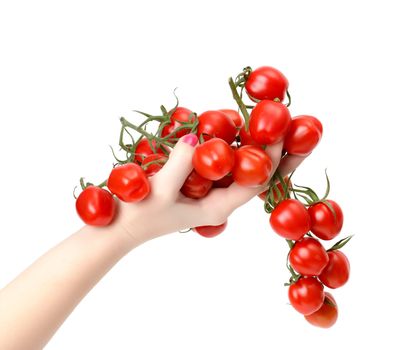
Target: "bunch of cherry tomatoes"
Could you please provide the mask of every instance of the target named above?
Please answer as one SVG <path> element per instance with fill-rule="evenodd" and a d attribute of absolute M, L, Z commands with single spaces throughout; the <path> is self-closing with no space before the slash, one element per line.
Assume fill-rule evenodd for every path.
<path fill-rule="evenodd" d="M 185 196 L 196 200 L 205 197 L 212 188 L 225 188 L 234 183 L 241 186 L 256 187 L 267 185 L 268 189 L 258 196 L 264 201 L 264 210 L 270 214 L 270 226 L 280 236 L 286 240 L 290 248 L 286 263 L 291 275 L 288 283 L 289 289 L 288 294 L 291 305 L 313 325 L 325 328 L 332 326 L 337 321 L 338 309 L 334 297 L 324 290 L 324 286 L 333 289 L 341 287 L 348 281 L 350 270 L 349 262 L 346 255 L 339 250 L 350 240 L 351 236 L 344 238 L 326 250 L 320 242 L 334 239 L 341 231 L 343 224 L 343 214 L 341 208 L 335 201 L 328 199 L 330 183 L 326 173 L 327 189 L 322 199 L 309 187 L 292 185 L 291 176 L 282 177 L 276 170 L 272 175 L 273 163 L 265 150 L 268 145 L 283 142 L 283 156 L 290 155 L 305 156 L 311 153 L 322 137 L 323 129 L 321 122 L 313 116 L 303 115 L 292 117 L 288 108 L 292 100 L 288 92 L 288 80 L 280 71 L 271 67 L 265 66 L 253 70 L 247 66 L 235 79 L 229 78 L 229 84 L 233 96 L 238 105 L 238 111 L 230 109 L 211 110 L 198 114 L 177 104 L 169 112 L 163 105 L 159 116 L 137 111 L 145 118 L 141 124 L 135 124 L 121 117 L 120 147 L 125 153 L 125 159 L 119 159 L 113 151 L 116 162 L 107 180 L 98 185 L 87 183 L 81 178 L 80 183 L 83 190 L 76 200 L 76 208 L 79 215 L 86 224 L 98 226 L 110 225 L 117 213 L 115 195 L 120 201 L 133 202 L 144 200 L 152 190 L 148 178 L 159 172 L 168 159 L 170 151 L 181 137 L 190 133 L 197 134 L 199 141 L 192 159 L 193 169 L 181 188 L 181 193 Z M 204 237 L 215 237 L 226 229 L 227 221 L 220 225 L 195 227 L 191 229 Z M 248 105 L 242 100 L 245 93 L 251 101 Z M 150 124 L 155 125 L 156 131 L 152 133 L 148 131 Z M 131 142 L 124 142 L 127 134 Z M 287 96 L 288 103 L 283 102 Z"/>

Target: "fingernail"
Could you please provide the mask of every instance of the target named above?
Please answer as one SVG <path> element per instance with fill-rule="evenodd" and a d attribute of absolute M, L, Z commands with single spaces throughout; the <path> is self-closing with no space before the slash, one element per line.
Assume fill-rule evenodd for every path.
<path fill-rule="evenodd" d="M 191 133 L 186 135 L 181 138 L 182 142 L 184 142 L 194 147 L 198 142 L 198 138 L 197 135 Z"/>

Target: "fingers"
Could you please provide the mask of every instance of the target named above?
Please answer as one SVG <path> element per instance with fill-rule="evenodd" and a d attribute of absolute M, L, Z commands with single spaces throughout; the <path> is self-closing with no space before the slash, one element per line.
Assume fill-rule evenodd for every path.
<path fill-rule="evenodd" d="M 194 151 L 194 148 L 198 142 L 197 136 L 193 134 L 189 134 L 184 136 L 179 140 L 170 154 L 168 160 L 161 170 L 156 174 L 154 175 L 153 180 L 155 184 L 154 188 L 159 188 L 162 192 L 177 196 L 185 180 L 192 170 L 192 159 Z"/>

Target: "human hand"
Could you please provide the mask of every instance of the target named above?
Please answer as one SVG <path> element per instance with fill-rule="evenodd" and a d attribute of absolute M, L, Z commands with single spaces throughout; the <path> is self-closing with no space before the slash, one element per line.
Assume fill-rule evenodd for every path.
<path fill-rule="evenodd" d="M 146 241 L 165 234 L 194 227 L 208 225 L 219 225 L 225 222 L 230 214 L 236 209 L 266 189 L 267 185 L 253 188 L 243 187 L 235 183 L 227 188 L 213 188 L 206 197 L 197 200 L 185 197 L 179 190 L 192 170 L 192 157 L 197 141 L 197 137 L 191 134 L 185 136 L 180 139 L 170 154 L 169 159 L 160 171 L 150 178 L 151 192 L 145 200 L 135 203 L 126 203 L 118 200 L 118 216 L 111 226 L 125 234 L 130 242 L 132 249 Z M 295 170 L 306 157 L 287 155 L 281 158 L 283 142 L 267 147 L 266 151 L 273 161 L 272 175 L 277 168 L 283 177 Z"/>

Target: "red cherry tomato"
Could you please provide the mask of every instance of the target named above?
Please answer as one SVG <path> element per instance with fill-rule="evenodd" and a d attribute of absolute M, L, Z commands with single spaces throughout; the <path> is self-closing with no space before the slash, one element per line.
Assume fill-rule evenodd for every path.
<path fill-rule="evenodd" d="M 338 250 L 328 251 L 329 262 L 325 268 L 319 276 L 320 281 L 325 285 L 330 288 L 334 289 L 342 286 L 348 281 L 350 273 L 350 265 L 348 260 L 345 254 Z"/>
<path fill-rule="evenodd" d="M 321 122 L 316 118 L 311 116 L 303 115 L 293 118 L 288 131 L 285 136 L 284 143 L 284 149 L 290 154 L 294 155 L 305 156 L 311 153 L 313 149 L 317 146 L 322 136 L 322 131 L 323 131 Z"/>
<path fill-rule="evenodd" d="M 242 128 L 244 125 L 245 124 L 244 121 L 243 117 L 238 113 L 238 111 L 230 109 L 220 109 L 219 111 L 223 112 L 224 113 L 231 118 L 235 125 L 238 130 Z"/>
<path fill-rule="evenodd" d="M 278 204 L 271 214 L 270 219 L 270 224 L 274 231 L 284 238 L 291 240 L 298 240 L 304 236 L 310 229 L 311 221 L 306 208 L 300 201 L 293 199 L 286 199 Z"/>
<path fill-rule="evenodd" d="M 234 181 L 232 174 L 228 174 L 226 175 L 220 179 L 213 182 L 213 187 L 216 188 L 228 188 Z"/>
<path fill-rule="evenodd" d="M 145 138 L 142 138 L 137 144 L 135 151 L 135 161 L 139 164 L 141 164 L 144 158 L 151 154 L 157 153 L 160 154 L 164 154 L 163 150 L 159 147 L 156 147 L 156 142 L 157 141 L 153 140 L 151 142 L 156 152 L 154 152 L 151 148 L 149 140 Z"/>
<path fill-rule="evenodd" d="M 170 123 L 163 127 L 161 134 L 162 137 L 165 137 L 181 126 L 183 126 L 183 122 L 191 123 L 195 122 L 196 118 L 195 114 L 193 114 L 191 110 L 183 107 L 177 107 L 171 115 L 170 119 Z M 178 131 L 169 138 L 170 142 L 176 138 L 179 138 L 189 133 L 191 129 L 186 127 Z"/>
<path fill-rule="evenodd" d="M 81 192 L 76 201 L 76 210 L 79 216 L 86 224 L 96 226 L 104 226 L 110 224 L 114 217 L 116 212 L 116 203 L 111 193 L 106 190 L 96 186 L 88 186 Z"/>
<path fill-rule="evenodd" d="M 301 277 L 298 281 L 291 285 L 290 285 L 288 293 L 289 299 L 292 306 L 299 312 L 304 315 L 309 315 L 321 308 L 323 304 L 324 300 L 324 293 L 323 286 L 316 278 L 312 277 Z"/>
<path fill-rule="evenodd" d="M 306 237 L 296 242 L 290 251 L 289 256 L 289 261 L 291 266 L 299 273 L 304 276 L 318 276 L 323 270 L 329 262 L 329 258 L 327 252 L 319 241 L 313 238 Z"/>
<path fill-rule="evenodd" d="M 198 174 L 196 171 L 192 170 L 192 171 L 183 184 L 181 190 L 182 194 L 189 198 L 198 199 L 202 198 L 206 196 L 210 190 L 212 186 L 212 181 L 205 178 Z"/>
<path fill-rule="evenodd" d="M 251 98 L 258 100 L 273 100 L 277 98 L 282 102 L 284 98 L 288 87 L 288 81 L 286 77 L 278 70 L 272 67 L 265 66 L 256 69 L 251 72 L 245 84 L 246 91 Z"/>
<path fill-rule="evenodd" d="M 277 189 L 273 189 L 273 194 L 275 201 L 277 201 L 279 197 L 278 196 L 277 190 L 278 188 L 278 190 L 282 199 L 285 195 L 285 193 L 283 185 L 279 182 L 278 181 L 276 187 L 277 185 Z M 268 190 L 268 189 L 258 195 L 263 201 L 264 199 L 265 201 Z M 291 181 L 287 180 L 289 179 L 287 175 L 285 178 L 284 176 L 284 181 L 287 185 L 288 188 L 292 186 Z"/>
<path fill-rule="evenodd" d="M 311 324 L 318 327 L 325 328 L 329 328 L 335 324 L 337 320 L 338 316 L 338 309 L 337 304 L 333 296 L 329 293 L 325 291 L 325 298 L 322 306 L 318 310 L 313 313 L 309 315 L 304 316 L 307 321 Z"/>
<path fill-rule="evenodd" d="M 194 169 L 203 177 L 213 181 L 218 180 L 230 172 L 234 164 L 234 151 L 222 138 L 213 138 L 208 141 L 198 145 L 195 149 L 192 160 Z"/>
<path fill-rule="evenodd" d="M 321 239 L 326 240 L 330 240 L 337 236 L 340 232 L 342 228 L 343 224 L 343 213 L 340 206 L 336 202 L 332 200 L 327 200 L 324 202 L 318 203 L 309 207 L 308 211 L 311 219 L 311 230 L 315 235 Z M 329 204 L 332 207 L 333 211 L 330 209 Z M 325 202 L 329 202 L 328 206 Z"/>
<path fill-rule="evenodd" d="M 224 223 L 220 225 L 210 226 L 200 226 L 193 228 L 193 232 L 194 231 L 201 235 L 201 236 L 209 238 L 214 237 L 218 235 L 224 231 L 227 225 L 227 221 L 224 222 Z"/>
<path fill-rule="evenodd" d="M 242 146 L 246 145 L 250 145 L 261 146 L 261 144 L 257 143 L 252 137 L 248 128 L 248 130 L 245 129 L 245 126 L 239 130 L 239 134 L 240 142 Z"/>
<path fill-rule="evenodd" d="M 237 130 L 235 125 L 232 119 L 226 114 L 223 112 L 210 110 L 212 111 L 207 111 L 198 116 L 199 121 L 197 134 L 199 138 L 202 133 L 205 141 L 215 137 L 225 140 L 229 145 L 234 141 L 237 134 Z"/>
<path fill-rule="evenodd" d="M 271 174 L 272 168 L 272 160 L 264 150 L 257 146 L 248 145 L 241 147 L 235 151 L 235 163 L 232 172 L 234 181 L 241 186 L 257 186 L 265 184 Z"/>
<path fill-rule="evenodd" d="M 113 168 L 107 181 L 107 185 L 110 191 L 123 201 L 128 202 L 134 202 L 142 200 L 150 194 L 150 184 L 143 169 L 137 163 L 127 163 Z"/>
<path fill-rule="evenodd" d="M 262 145 L 274 144 L 282 141 L 290 126 L 291 118 L 288 108 L 283 103 L 266 100 L 263 100 L 256 105 L 252 110 L 249 125 L 250 133 L 254 141 Z"/>
<path fill-rule="evenodd" d="M 155 174 L 162 168 L 168 159 L 167 155 L 157 153 L 155 154 L 151 154 L 145 157 L 141 164 L 147 177 L 153 176 Z"/>

